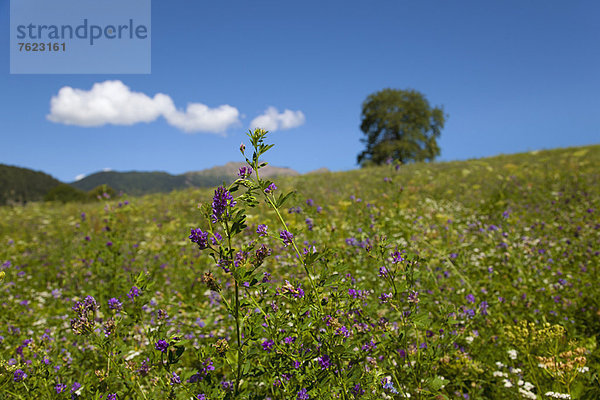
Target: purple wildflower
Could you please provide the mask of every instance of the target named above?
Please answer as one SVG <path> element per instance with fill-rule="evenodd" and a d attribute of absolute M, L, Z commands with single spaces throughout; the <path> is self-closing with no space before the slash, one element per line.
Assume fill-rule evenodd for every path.
<path fill-rule="evenodd" d="M 411 291 L 408 295 L 408 302 L 411 303 L 418 304 L 419 302 L 419 292 L 412 290 Z"/>
<path fill-rule="evenodd" d="M 162 352 L 162 353 L 166 353 L 169 346 L 169 343 L 167 342 L 163 339 L 162 339 L 155 343 L 155 349 Z"/>
<path fill-rule="evenodd" d="M 486 301 L 482 301 L 479 306 L 481 315 L 486 316 L 488 315 L 487 308 L 488 310 L 488 304 Z"/>
<path fill-rule="evenodd" d="M 373 350 L 377 347 L 375 342 L 371 339 L 368 343 L 365 344 L 361 347 L 362 351 L 369 352 Z"/>
<path fill-rule="evenodd" d="M 320 365 L 322 370 L 328 369 L 331 365 L 331 361 L 329 356 L 325 354 L 326 355 L 324 355 L 318 359 L 318 361 Z"/>
<path fill-rule="evenodd" d="M 382 293 L 380 297 L 379 295 L 379 298 L 382 304 L 385 303 L 386 303 L 394 296 L 390 293 L 386 294 L 387 293 Z"/>
<path fill-rule="evenodd" d="M 14 374 L 13 378 L 14 382 L 20 382 L 27 378 L 27 374 L 22 370 L 21 369 L 17 369 L 14 373 Z"/>
<path fill-rule="evenodd" d="M 306 218 L 305 222 L 309 231 L 312 231 L 314 226 L 314 223 L 312 219 L 310 218 Z"/>
<path fill-rule="evenodd" d="M 170 381 L 171 385 L 181 384 L 181 380 L 179 376 L 174 372 L 173 371 Z"/>
<path fill-rule="evenodd" d="M 112 298 L 108 300 L 108 303 L 109 309 L 120 311 L 122 310 L 122 304 L 119 300 L 115 298 Z"/>
<path fill-rule="evenodd" d="M 379 268 L 379 276 L 384 278 L 388 276 L 389 273 L 386 267 L 384 266 L 383 266 Z"/>
<path fill-rule="evenodd" d="M 80 383 L 76 382 L 75 381 L 72 387 L 70 392 L 73 393 L 80 389 L 82 385 Z"/>
<path fill-rule="evenodd" d="M 277 186 L 273 183 L 272 183 L 268 185 L 268 187 L 263 191 L 267 194 L 268 194 L 277 189 Z"/>
<path fill-rule="evenodd" d="M 262 283 L 267 283 L 271 281 L 271 274 L 268 272 L 264 272 L 263 274 Z"/>
<path fill-rule="evenodd" d="M 401 262 L 405 260 L 404 259 L 402 255 L 402 252 L 398 251 L 391 253 L 391 255 L 393 260 L 391 261 L 396 264 Z"/>
<path fill-rule="evenodd" d="M 475 302 L 475 296 L 473 294 L 469 294 L 465 297 L 468 302 L 473 303 Z"/>
<path fill-rule="evenodd" d="M 268 229 L 267 225 L 263 224 L 259 224 L 257 229 L 256 231 L 260 238 L 261 237 L 267 236 L 267 229 Z"/>
<path fill-rule="evenodd" d="M 238 172 L 238 176 L 243 179 L 247 178 L 248 177 L 252 174 L 253 170 L 251 167 L 248 167 L 244 166 L 240 168 Z"/>
<path fill-rule="evenodd" d="M 127 295 L 127 297 L 134 301 L 135 297 L 139 297 L 140 295 L 140 291 L 138 287 L 137 286 L 133 286 Z"/>
<path fill-rule="evenodd" d="M 358 398 L 362 396 L 365 392 L 362 388 L 360 384 L 356 384 L 352 389 L 351 387 L 351 392 L 355 398 Z"/>
<path fill-rule="evenodd" d="M 347 338 L 351 336 L 351 332 L 348 330 L 346 326 L 341 326 L 340 328 L 336 329 L 335 334 L 343 336 Z"/>
<path fill-rule="evenodd" d="M 295 343 L 296 339 L 297 338 L 290 336 L 284 338 L 284 343 L 289 344 Z"/>
<path fill-rule="evenodd" d="M 142 362 L 139 369 L 137 371 L 141 376 L 145 376 L 148 375 L 150 368 L 149 360 L 147 357 L 146 359 L 142 361 Z"/>
<path fill-rule="evenodd" d="M 285 247 L 286 245 L 286 247 L 291 244 L 294 237 L 293 234 L 286 230 L 281 230 L 280 233 L 280 237 L 283 241 Z"/>
<path fill-rule="evenodd" d="M 310 398 L 310 397 L 307 392 L 307 389 L 303 388 L 297 394 L 297 400 L 309 400 Z"/>
<path fill-rule="evenodd" d="M 307 207 L 308 206 L 313 206 L 314 204 L 314 203 L 313 199 L 310 199 L 310 198 L 306 200 Z"/>
<path fill-rule="evenodd" d="M 206 395 L 204 394 L 198 394 L 196 397 L 197 400 L 207 400 Z"/>
<path fill-rule="evenodd" d="M 117 400 L 117 396 L 116 393 L 111 393 L 113 394 L 108 394 L 107 396 L 107 400 Z"/>
<path fill-rule="evenodd" d="M 213 223 L 215 223 L 222 220 L 223 213 L 226 213 L 226 207 L 234 207 L 237 203 L 233 198 L 229 191 L 225 187 L 221 186 L 215 190 L 212 205 L 212 214 L 211 219 Z"/>
<path fill-rule="evenodd" d="M 220 259 L 217 264 L 217 266 L 221 267 L 225 273 L 229 273 L 230 271 L 230 267 L 232 263 L 230 260 L 224 259 Z"/>
<path fill-rule="evenodd" d="M 274 341 L 270 340 L 265 340 L 262 344 L 263 350 L 269 353 L 271 352 L 274 345 L 275 344 Z"/>
<path fill-rule="evenodd" d="M 193 243 L 197 243 L 200 249 L 206 249 L 208 246 L 207 242 L 208 236 L 208 232 L 204 232 L 200 229 L 198 228 L 196 229 L 191 229 L 191 233 L 189 237 L 189 238 Z"/>
<path fill-rule="evenodd" d="M 58 383 L 54 388 L 57 394 L 59 394 L 64 391 L 67 387 L 67 385 L 66 384 L 62 384 Z"/>

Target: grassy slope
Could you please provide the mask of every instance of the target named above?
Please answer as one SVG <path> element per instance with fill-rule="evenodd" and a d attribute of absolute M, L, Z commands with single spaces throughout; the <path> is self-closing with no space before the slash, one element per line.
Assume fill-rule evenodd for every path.
<path fill-rule="evenodd" d="M 571 338 L 579 338 L 590 348 L 600 330 L 597 314 L 600 296 L 595 284 L 600 278 L 598 268 L 600 193 L 600 145 L 457 162 L 403 165 L 397 172 L 393 166 L 276 179 L 281 191 L 295 187 L 298 195 L 285 207 L 300 206 L 304 212 L 285 214 L 300 244 L 305 240 L 321 248 L 327 245 L 337 253 L 334 263 L 359 278 L 359 284 L 380 293 L 384 289 L 377 275 L 377 267 L 355 243 L 376 243 L 381 236 L 387 236 L 396 247 L 413 250 L 428 260 L 419 281 L 423 307 L 438 303 L 459 304 L 469 292 L 489 302 L 492 319 L 478 327 L 481 341 L 475 340 L 468 350 L 475 358 L 473 369 L 463 371 L 478 376 L 483 369 L 489 380 L 497 355 L 488 342 L 501 334 L 503 327 L 517 319 L 564 324 Z M 112 200 L 106 208 L 97 204 L 39 205 L 0 208 L 0 261 L 9 260 L 20 268 L 7 269 L 7 280 L 17 283 L 11 290 L 21 293 L 15 304 L 22 298 L 36 299 L 44 293 L 46 303 L 34 301 L 26 312 L 7 314 L 11 308 L 2 311 L 12 324 L 26 326 L 39 315 L 45 315 L 52 326 L 61 315 L 70 313 L 70 302 L 59 302 L 48 296 L 53 289 L 60 289 L 64 297 L 94 295 L 102 305 L 111 297 L 126 294 L 133 282 L 130 277 L 143 270 L 153 273 L 158 301 L 186 329 L 199 330 L 192 322 L 201 317 L 209 329 L 226 329 L 227 320 L 219 320 L 197 278 L 214 264 L 206 254 L 200 254 L 187 240 L 190 228 L 205 225 L 196 206 L 200 201 L 211 202 L 212 189 L 192 189 L 165 194 L 158 194 L 132 199 L 128 206 Z M 303 277 L 294 266 L 294 259 L 272 243 L 278 257 L 269 259 L 265 266 L 277 280 Z M 251 227 L 263 222 L 276 229 L 275 215 L 259 208 L 247 219 Z M 305 218 L 314 220 L 314 231 L 306 231 Z M 555 284 L 560 277 L 569 282 L 565 287 Z M 451 377 L 451 365 L 439 370 Z M 314 200 L 315 207 L 305 205 L 308 197 Z M 381 316 L 389 315 L 389 310 L 380 309 Z M 597 371 L 595 364 L 590 364 L 591 371 Z M 255 239 L 252 228 L 248 236 Z"/>

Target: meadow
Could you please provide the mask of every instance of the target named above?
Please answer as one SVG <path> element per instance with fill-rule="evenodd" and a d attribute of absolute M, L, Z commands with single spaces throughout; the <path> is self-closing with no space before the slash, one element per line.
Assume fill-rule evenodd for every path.
<path fill-rule="evenodd" d="M 254 131 L 240 157 L 249 163 L 228 185 L 210 190 L 190 190 L 140 197 L 106 196 L 101 203 L 38 203 L 0 208 L 0 399 L 10 399 L 442 399 L 600 399 L 599 367 L 600 309 L 600 146 L 549 150 L 458 162 L 378 166 L 345 172 L 306 175 L 270 181 L 260 178 L 261 161 L 278 148 L 269 149 L 264 132 Z"/>

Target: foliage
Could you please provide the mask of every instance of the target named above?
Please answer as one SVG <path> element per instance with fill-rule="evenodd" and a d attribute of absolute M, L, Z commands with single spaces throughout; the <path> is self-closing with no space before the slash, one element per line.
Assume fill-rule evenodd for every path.
<path fill-rule="evenodd" d="M 60 184 L 49 190 L 44 197 L 44 201 L 58 201 L 63 203 L 70 202 L 82 202 L 88 200 L 89 198 L 88 194 L 80 190 L 76 189 L 71 186 L 67 184 Z"/>
<path fill-rule="evenodd" d="M 597 284 L 600 231 L 597 215 L 600 205 L 600 145 L 453 163 L 374 167 L 349 172 L 287 178 L 273 182 L 260 174 L 270 146 L 263 131 L 251 132 L 252 150 L 241 149 L 247 164 L 230 185 L 212 190 L 191 190 L 132 199 L 103 198 L 103 203 L 31 204 L 0 208 L 0 394 L 6 399 L 268 399 L 446 399 L 599 398 L 599 293 Z"/>
<path fill-rule="evenodd" d="M 366 149 L 358 155 L 357 161 L 361 164 L 382 164 L 391 159 L 403 163 L 414 161 L 430 161 L 441 153 L 437 141 L 444 126 L 446 117 L 442 108 L 432 108 L 424 95 L 414 90 L 385 89 L 367 97 L 362 107 L 361 123 L 360 127 L 366 138 L 360 140 L 366 144 Z"/>

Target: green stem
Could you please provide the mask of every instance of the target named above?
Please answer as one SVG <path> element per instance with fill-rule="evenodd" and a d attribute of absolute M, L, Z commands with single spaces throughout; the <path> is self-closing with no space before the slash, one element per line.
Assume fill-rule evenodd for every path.
<path fill-rule="evenodd" d="M 303 260 L 302 263 L 306 274 L 311 284 L 313 292 L 317 300 L 317 304 L 321 313 L 323 313 L 323 311 L 319 298 L 316 286 L 313 280 L 306 264 Z M 276 213 L 284 229 L 289 232 L 287 225 L 285 222 L 278 209 L 273 202 L 272 199 L 266 196 L 268 202 L 273 209 Z M 298 256 L 302 261 L 303 257 L 296 245 L 295 240 L 292 239 L 292 244 L 295 251 Z"/>
<path fill-rule="evenodd" d="M 237 279 L 234 275 L 233 277 L 234 278 L 235 300 L 235 305 L 234 314 L 236 325 L 236 332 L 238 352 L 237 367 L 236 380 L 234 390 L 234 398 L 237 398 L 239 391 L 239 387 L 242 376 L 243 350 L 242 345 L 239 314 L 240 312 L 239 291 L 239 287 Z M 231 233 L 229 225 L 226 221 L 224 224 L 225 230 L 227 236 L 228 244 L 228 250 L 232 252 Z M 232 259 L 232 263 L 231 267 L 234 267 Z"/>
<path fill-rule="evenodd" d="M 235 311 L 236 327 L 238 350 L 237 371 L 235 387 L 234 398 L 237 398 L 239 391 L 239 387 L 241 378 L 242 368 L 242 355 L 243 357 L 242 346 L 240 329 L 239 316 L 239 288 L 237 280 L 234 280 L 235 288 L 235 302 L 236 300 Z"/>

